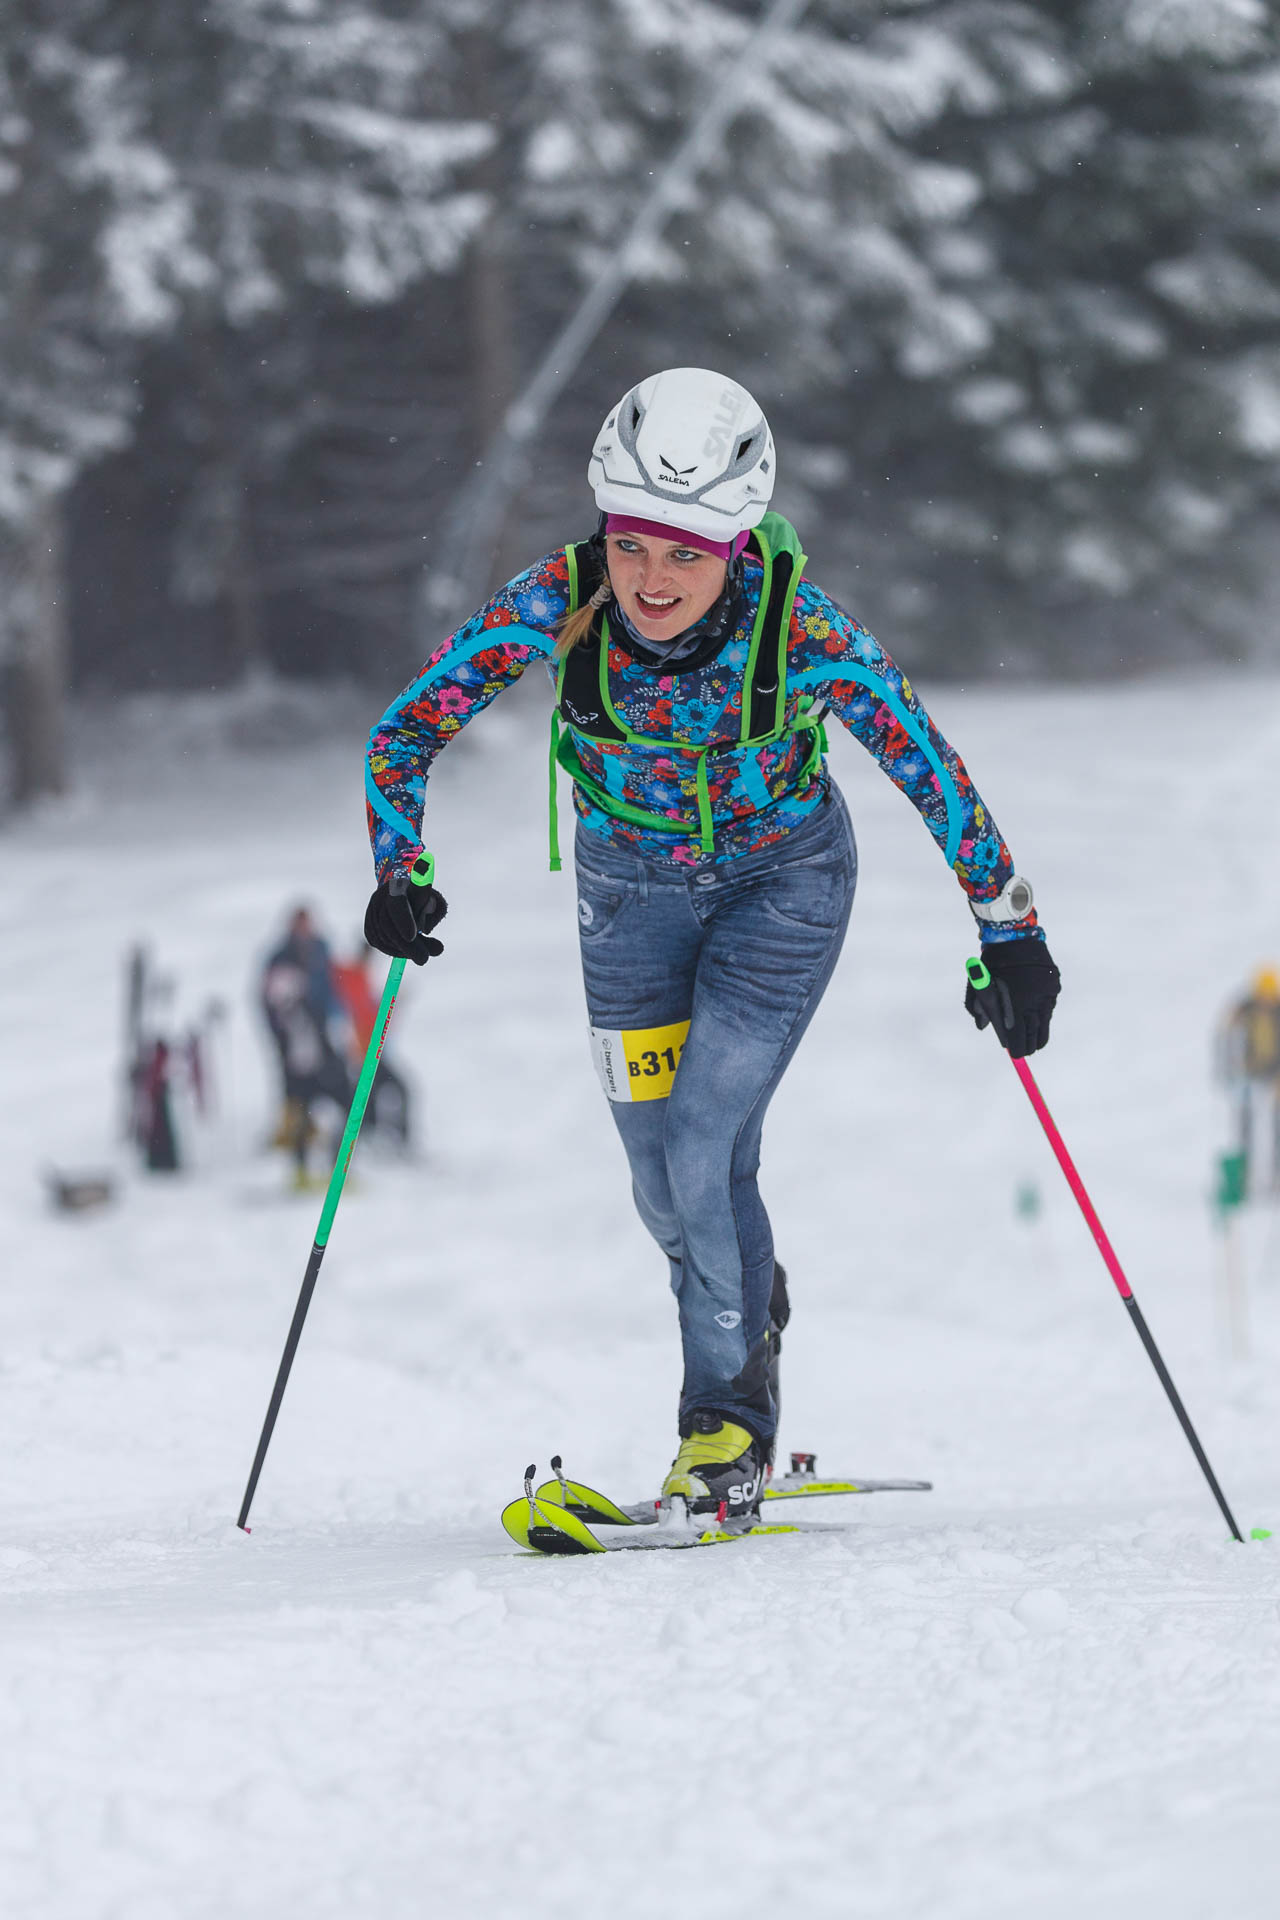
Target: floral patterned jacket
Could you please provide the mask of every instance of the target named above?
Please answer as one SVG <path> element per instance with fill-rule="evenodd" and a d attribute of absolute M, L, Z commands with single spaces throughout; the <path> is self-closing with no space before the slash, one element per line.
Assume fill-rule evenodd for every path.
<path fill-rule="evenodd" d="M 748 552 L 740 622 L 712 660 L 685 673 L 644 666 L 614 641 L 608 659 L 609 693 L 619 717 L 647 743 L 600 741 L 570 729 L 585 774 L 610 794 L 673 821 L 672 833 L 629 822 L 601 809 L 575 784 L 574 807 L 588 829 L 654 860 L 694 867 L 779 843 L 822 802 L 829 780 L 824 760 L 821 776 L 801 784 L 812 735 L 796 730 L 752 750 L 709 755 L 707 768 L 715 851 L 701 850 L 693 756 L 665 751 L 661 743 L 734 746 L 740 737 L 743 679 L 763 572 Z M 1014 871 L 1007 847 L 959 757 L 934 725 L 905 676 L 872 636 L 808 579 L 802 579 L 794 601 L 788 645 L 788 710 L 806 696 L 818 697 L 856 737 L 916 808 L 971 901 L 993 900 Z M 427 777 L 432 760 L 453 736 L 535 661 L 554 669 L 555 627 L 569 609 L 569 568 L 562 548 L 506 584 L 468 621 L 439 645 L 417 678 L 390 706 L 370 734 L 366 780 L 369 826 L 379 880 L 418 854 Z M 980 923 L 984 941 L 1024 937 L 1039 931 L 1034 910 L 1025 919 L 996 926 Z"/>

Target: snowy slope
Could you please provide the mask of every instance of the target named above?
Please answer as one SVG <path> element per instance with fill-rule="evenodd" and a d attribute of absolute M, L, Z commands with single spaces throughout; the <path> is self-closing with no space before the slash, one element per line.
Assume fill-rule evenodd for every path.
<path fill-rule="evenodd" d="M 0 1015 L 4 1036 L 0 1281 L 0 1908 L 9 1920 L 405 1920 L 421 1914 L 554 1920 L 866 1915 L 895 1920 L 1046 1920 L 1270 1916 L 1280 1898 L 1271 1838 L 1280 1773 L 1280 1540 L 1231 1544 L 1001 1053 L 958 1010 L 970 926 L 956 887 L 909 807 L 844 737 L 832 749 L 859 831 L 863 870 L 850 947 L 766 1129 L 764 1185 L 794 1288 L 782 1441 L 833 1469 L 933 1477 L 937 1491 L 808 1510 L 828 1531 L 702 1553 L 535 1563 L 513 1554 L 495 1519 L 527 1460 L 563 1451 L 570 1470 L 627 1498 L 650 1490 L 671 1454 L 678 1348 L 661 1265 L 630 1213 L 622 1161 L 584 1048 L 570 878 L 546 873 L 539 694 L 519 688 L 482 719 L 439 770 L 428 833 L 451 904 L 446 958 L 406 983 L 395 1049 L 427 1085 L 429 1152 L 419 1168 L 366 1159 L 342 1208 L 247 1539 L 232 1525 L 319 1207 L 276 1197 L 280 1170 L 256 1152 L 269 1085 L 247 996 L 255 964 L 290 899 L 308 895 L 340 938 L 356 928 L 370 882 L 360 806 L 360 734 L 228 750 L 200 708 L 135 709 L 83 743 L 77 798 L 0 836 Z M 1280 945 L 1270 786 L 1280 739 L 1280 685 L 1225 676 L 1057 694 L 942 690 L 934 703 L 1035 884 L 1067 988 L 1041 1079 L 1245 1528 L 1279 1522 L 1280 1221 L 1263 1208 L 1248 1223 L 1250 1352 L 1230 1358 L 1214 1293 L 1218 1254 L 1206 1198 L 1224 1120 L 1207 1075 L 1209 1028 L 1225 993 Z M 140 935 L 178 979 L 181 1009 L 230 996 L 233 1116 L 179 1180 L 130 1178 L 113 1212 L 71 1221 L 46 1210 L 40 1168 L 99 1163 L 112 1152 L 122 953 Z M 800 1120 L 817 1112 L 826 1159 L 816 1175 L 800 1163 Z M 1014 1207 L 1029 1180 L 1045 1204 L 1030 1223 Z"/>

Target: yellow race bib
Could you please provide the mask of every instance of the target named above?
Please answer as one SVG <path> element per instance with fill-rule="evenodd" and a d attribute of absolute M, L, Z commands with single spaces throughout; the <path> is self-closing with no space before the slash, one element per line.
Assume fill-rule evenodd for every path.
<path fill-rule="evenodd" d="M 608 1100 L 626 1102 L 664 1099 L 669 1096 L 691 1022 L 686 1020 L 645 1029 L 590 1029 L 592 1055 Z"/>

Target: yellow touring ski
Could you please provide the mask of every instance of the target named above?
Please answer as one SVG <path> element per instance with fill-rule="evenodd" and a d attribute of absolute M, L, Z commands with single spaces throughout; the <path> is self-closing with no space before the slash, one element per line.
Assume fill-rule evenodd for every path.
<path fill-rule="evenodd" d="M 808 1531 L 800 1526 L 756 1521 L 747 1527 L 727 1525 L 724 1511 L 704 1515 L 692 1514 L 681 1500 L 665 1505 L 655 1500 L 622 1506 L 585 1484 L 565 1477 L 559 1455 L 550 1462 L 555 1476 L 534 1489 L 535 1466 L 526 1469 L 524 1496 L 508 1504 L 500 1517 L 505 1530 L 520 1546 L 542 1554 L 578 1554 L 608 1551 L 714 1545 L 765 1535 Z M 762 1497 L 767 1500 L 888 1491 L 930 1491 L 930 1481 L 844 1477 L 827 1479 L 817 1477 L 814 1454 L 791 1454 L 791 1471 L 770 1481 Z M 593 1529 L 609 1529 L 613 1537 L 603 1541 Z"/>

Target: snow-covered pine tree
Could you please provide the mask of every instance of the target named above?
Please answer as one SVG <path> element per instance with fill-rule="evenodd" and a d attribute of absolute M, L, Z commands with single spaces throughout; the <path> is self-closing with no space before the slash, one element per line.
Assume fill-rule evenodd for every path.
<path fill-rule="evenodd" d="M 956 434 L 946 403 L 951 387 L 992 350 L 1009 265 L 983 237 L 980 223 L 987 186 L 965 150 L 945 147 L 941 132 L 952 122 L 984 129 L 1053 112 L 1072 84 L 1051 12 L 1010 0 L 844 4 L 842 0 L 816 0 L 754 76 L 749 103 L 732 130 L 723 165 L 698 204 L 670 233 L 670 264 L 683 260 L 689 307 L 706 314 L 712 287 L 722 289 L 707 349 L 716 352 L 716 333 L 785 428 L 790 452 L 779 501 L 801 521 L 822 574 L 860 608 L 865 581 L 876 609 L 907 616 L 916 611 L 929 575 L 917 540 L 904 568 L 904 515 L 928 496 L 931 465 Z M 721 16 L 723 36 L 742 30 Z"/>
<path fill-rule="evenodd" d="M 438 540 L 450 495 L 463 481 L 519 382 L 592 280 L 611 274 L 614 249 L 668 159 L 753 34 L 763 11 L 698 0 L 432 0 L 431 108 L 463 110 L 495 135 L 463 177 L 486 207 L 450 299 L 413 297 L 425 310 L 416 358 L 411 328 L 291 320 L 270 344 L 239 334 L 242 399 L 224 393 L 208 370 L 180 386 L 186 440 L 230 435 L 251 470 L 228 486 L 225 461 L 202 460 L 178 547 L 182 590 L 207 598 L 218 584 L 207 562 L 234 542 L 234 504 L 254 487 L 253 520 L 269 533 L 270 569 L 231 568 L 239 587 L 292 593 L 308 626 L 337 612 L 391 633 L 406 601 L 398 570 Z M 837 562 L 850 552 L 848 492 L 882 501 L 885 446 L 929 420 L 948 429 L 944 376 L 989 339 L 989 324 L 970 296 L 977 242 L 954 238 L 981 190 L 972 173 L 912 148 L 944 114 L 1026 108 L 1063 84 L 1036 42 L 1042 26 L 1012 4 L 982 9 L 986 35 L 950 31 L 952 9 L 811 0 L 797 26 L 754 55 L 738 116 L 658 237 L 629 268 L 637 284 L 585 358 L 538 439 L 534 478 L 519 506 L 519 537 L 497 548 L 502 573 L 582 516 L 582 449 L 616 391 L 651 366 L 689 359 L 728 363 L 766 397 L 790 445 L 787 498 L 823 560 L 823 487 L 840 503 Z M 836 446 L 830 410 L 850 386 L 858 412 Z M 990 49 L 1013 17 L 1022 22 L 1019 60 Z M 876 526 L 869 510 L 852 544 L 862 552 Z"/>
<path fill-rule="evenodd" d="M 173 322 L 180 294 L 198 281 L 203 266 L 191 241 L 188 210 L 171 168 L 147 135 L 139 100 L 126 69 L 91 46 L 107 9 L 103 0 L 26 0 L 9 11 L 0 58 L 0 422 L 0 644 L 10 758 L 7 783 L 15 801 L 62 789 L 65 776 L 61 720 L 65 670 L 62 498 L 81 467 L 127 439 L 134 397 L 129 377 L 135 338 Z"/>
<path fill-rule="evenodd" d="M 787 492 L 826 576 L 937 664 L 1044 660 L 1095 665 L 1161 629 L 1150 650 L 1168 653 L 1170 614 L 1194 648 L 1228 619 L 1246 584 L 1239 540 L 1274 493 L 1280 260 L 1276 244 L 1278 41 L 1274 12 L 1256 0 L 912 0 L 864 5 L 816 0 L 758 68 L 719 167 L 709 169 L 639 271 L 637 292 L 601 342 L 599 363 L 635 370 L 676 357 L 729 357 L 784 422 L 804 485 Z M 558 226 L 570 271 L 590 275 L 654 164 L 751 25 L 745 10 L 707 4 L 671 12 L 659 1 L 639 10 L 606 87 L 578 86 L 579 113 L 546 116 L 529 144 L 524 195 Z M 585 82 L 585 31 L 574 40 L 579 82 Z M 596 156 L 621 156 L 606 178 Z"/>
<path fill-rule="evenodd" d="M 811 0 L 798 21 L 756 54 L 721 152 L 696 176 L 663 232 L 628 269 L 635 283 L 538 440 L 539 468 L 522 510 L 550 540 L 579 490 L 582 443 L 617 390 L 652 366 L 690 359 L 728 364 L 761 394 L 791 446 L 783 503 L 804 519 L 810 545 L 852 587 L 861 561 L 883 549 L 906 507 L 900 446 L 944 444 L 956 434 L 947 391 L 995 342 L 996 286 L 975 299 L 975 281 L 1000 282 L 1005 265 L 973 228 L 985 183 L 965 159 L 937 151 L 940 126 L 1030 116 L 1057 105 L 1072 83 L 1058 28 L 1046 14 L 1012 0 L 921 5 L 915 0 Z M 501 312 L 519 332 L 525 358 L 551 335 L 584 286 L 612 270 L 613 249 L 662 165 L 753 33 L 762 11 L 701 0 L 590 3 L 586 0 L 535 0 L 483 9 L 506 54 L 491 66 L 503 169 L 492 203 L 489 254 L 503 265 Z M 823 541 L 824 493 L 831 493 L 833 535 Z M 507 370 L 521 358 L 511 345 L 497 357 Z"/>
<path fill-rule="evenodd" d="M 141 0 L 27 0 L 6 33 L 0 226 L 11 259 L 0 320 L 11 374 L 0 405 L 0 517 L 4 521 L 15 799 L 60 785 L 58 734 L 62 682 L 56 505 L 84 463 L 127 436 L 133 397 L 129 380 L 137 338 L 186 322 L 199 335 L 211 433 L 191 484 L 205 497 L 206 565 L 220 571 L 246 667 L 258 653 L 256 556 L 244 506 L 243 452 L 248 424 L 236 344 L 244 326 L 319 288 L 363 304 L 389 300 L 421 275 L 452 267 L 485 208 L 481 194 L 455 188 L 455 172 L 491 143 L 485 127 L 431 111 L 425 96 L 437 44 L 428 21 L 406 22 L 394 1 L 317 0 L 303 9 L 284 0 L 186 0 L 159 9 Z"/>
<path fill-rule="evenodd" d="M 300 9 L 281 0 L 222 0 L 212 6 L 156 13 L 142 0 L 133 9 L 138 33 L 149 40 L 159 138 L 192 197 L 196 231 L 211 268 L 205 294 L 189 314 L 187 342 L 194 378 L 183 399 L 192 464 L 175 557 L 179 595 L 225 602 L 232 641 L 231 678 L 265 663 L 263 543 L 255 534 L 252 484 L 269 482 L 292 445 L 341 400 L 310 381 L 312 327 L 298 309 L 338 300 L 365 307 L 388 303 L 423 276 L 453 269 L 486 208 L 481 192 L 457 185 L 458 174 L 489 148 L 491 133 L 432 92 L 442 41 L 428 9 L 414 16 L 391 0 L 355 5 L 328 0 Z M 262 324 L 292 309 L 298 325 L 280 330 L 272 366 L 256 351 Z M 197 90 L 214 82 L 216 112 L 196 112 Z"/>
<path fill-rule="evenodd" d="M 588 286 L 611 276 L 637 289 L 584 357 L 567 394 L 538 435 L 535 481 L 521 508 L 550 539 L 574 496 L 583 440 L 620 387 L 653 366 L 712 354 L 730 362 L 785 414 L 843 367 L 851 333 L 897 329 L 937 356 L 940 339 L 966 344 L 983 323 L 924 258 L 916 238 L 968 208 L 977 188 L 965 174 L 914 154 L 900 134 L 940 113 L 955 90 L 973 87 L 972 63 L 948 53 L 936 29 L 920 29 L 909 4 L 890 10 L 903 16 L 901 41 L 870 51 L 860 41 L 886 11 L 868 0 L 824 0 L 755 49 L 723 147 L 689 178 L 667 225 L 619 270 L 616 247 L 672 154 L 729 75 L 769 9 L 691 0 L 454 0 L 442 10 L 451 25 L 454 67 L 441 77 L 498 130 L 498 144 L 487 158 L 491 213 L 472 251 L 471 270 L 485 290 L 477 310 L 474 419 L 478 447 L 519 367 L 526 371 Z M 827 477 L 834 470 L 830 455 L 807 463 Z"/>
<path fill-rule="evenodd" d="M 583 525 L 582 451 L 609 400 L 644 370 L 682 359 L 727 364 L 766 399 L 789 453 L 780 503 L 800 520 L 821 576 L 915 660 L 956 665 L 1046 654 L 1068 630 L 1073 661 L 1107 639 L 1107 609 L 1131 622 L 1161 582 L 1160 604 L 1212 605 L 1213 570 L 1270 489 L 1274 26 L 1252 0 L 810 0 L 798 23 L 756 59 L 739 117 L 635 272 L 635 281 L 539 435 L 535 468 L 499 571 Z M 243 26 L 226 71 L 284 23 L 317 48 L 306 112 L 282 111 L 298 89 L 255 52 L 240 119 L 177 130 L 200 234 L 243 202 L 258 237 L 246 256 L 224 243 L 216 320 L 190 327 L 160 402 L 184 410 L 182 464 L 195 472 L 177 548 L 184 592 L 242 596 L 242 658 L 256 650 L 253 594 L 292 595 L 298 631 L 327 620 L 332 646 L 392 648 L 417 550 L 432 554 L 446 504 L 520 380 L 595 275 L 764 8 L 696 0 L 409 0 L 370 37 L 315 34 L 325 11 L 225 3 L 207 17 Z M 332 223 L 290 225 L 294 178 L 324 207 L 325 134 L 398 84 L 424 119 L 489 134 L 452 171 L 462 195 L 453 275 L 424 264 L 406 303 L 371 325 L 342 318 Z M 373 79 L 346 56 L 380 47 Z M 254 302 L 274 271 L 285 303 Z"/>
<path fill-rule="evenodd" d="M 1060 671 L 1160 656 L 1223 632 L 1249 584 L 1238 538 L 1274 494 L 1280 437 L 1280 258 L 1276 230 L 1280 53 L 1274 11 L 1255 0 L 1040 0 L 1035 6 L 927 9 L 942 23 L 961 28 L 988 73 L 1022 76 L 997 102 L 959 100 L 928 131 L 929 150 L 979 183 L 971 211 L 940 241 L 942 256 L 969 268 L 969 300 L 987 335 L 956 363 L 931 369 L 899 356 L 869 413 L 846 379 L 848 438 L 873 425 L 871 442 L 892 479 L 867 503 L 881 540 L 880 593 L 895 611 L 942 660 L 956 648 L 989 664 L 1051 660 Z M 1028 49 L 1048 83 L 1027 99 Z"/>

